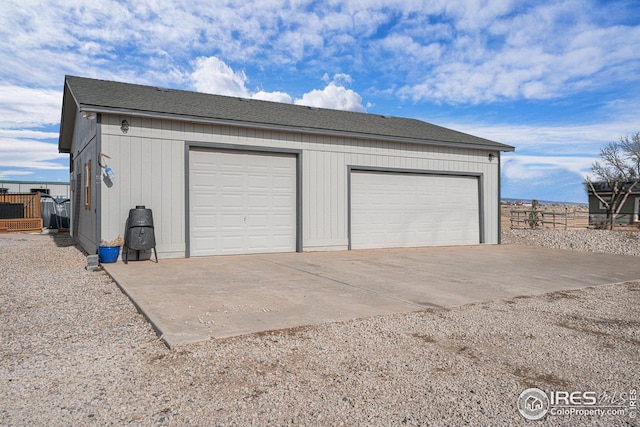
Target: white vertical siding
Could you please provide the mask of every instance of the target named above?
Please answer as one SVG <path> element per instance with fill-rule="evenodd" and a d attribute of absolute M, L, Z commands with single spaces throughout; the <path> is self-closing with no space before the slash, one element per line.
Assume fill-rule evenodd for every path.
<path fill-rule="evenodd" d="M 185 182 L 184 149 L 185 141 L 216 144 L 229 144 L 302 150 L 302 199 L 303 223 L 302 234 L 304 250 L 346 249 L 348 245 L 347 221 L 348 217 L 347 170 L 348 165 L 420 170 L 477 173 L 483 174 L 484 235 L 486 243 L 498 243 L 498 161 L 488 162 L 488 151 L 380 141 L 351 140 L 347 138 L 225 126 L 187 123 L 167 120 L 105 115 L 103 122 L 102 150 L 113 158 L 109 163 L 117 176 L 111 188 L 102 182 L 103 205 L 102 232 L 103 238 L 112 238 L 123 233 L 128 210 L 141 203 L 153 210 L 159 254 L 163 258 L 185 256 Z M 130 121 L 130 131 L 125 135 L 119 130 L 122 119 Z"/>
<path fill-rule="evenodd" d="M 103 239 L 113 239 L 119 235 L 124 237 L 126 222 L 129 211 L 139 205 L 152 209 L 156 236 L 157 250 L 163 257 L 184 257 L 185 245 L 184 189 L 185 185 L 184 153 L 184 140 L 173 139 L 172 121 L 129 118 L 130 130 L 125 136 L 119 129 L 122 118 L 115 116 L 108 116 L 103 122 L 102 151 L 113 158 L 108 163 L 117 176 L 110 187 L 103 179 L 102 186 L 102 226 L 101 233 Z M 170 138 L 160 138 L 163 134 Z"/>

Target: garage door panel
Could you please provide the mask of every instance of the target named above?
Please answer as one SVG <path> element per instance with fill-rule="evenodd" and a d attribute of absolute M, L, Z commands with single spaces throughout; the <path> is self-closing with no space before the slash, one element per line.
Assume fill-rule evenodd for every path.
<path fill-rule="evenodd" d="M 194 202 L 198 204 L 202 209 L 206 209 L 207 207 L 211 207 L 215 206 L 216 202 L 215 203 L 216 197 L 215 195 L 205 194 L 198 194 L 195 198 Z"/>
<path fill-rule="evenodd" d="M 271 177 L 272 183 L 271 181 L 272 188 L 276 191 L 288 192 L 289 190 L 290 180 L 290 176 L 286 175 L 278 176 L 280 175 L 275 175 Z"/>
<path fill-rule="evenodd" d="M 290 206 L 295 203 L 295 196 L 288 194 L 279 194 L 277 193 L 272 195 L 271 200 L 271 205 L 272 209 L 277 211 L 281 210 L 285 210 L 290 213 Z"/>
<path fill-rule="evenodd" d="M 271 216 L 270 220 L 273 225 L 275 229 L 279 228 L 281 229 L 289 227 L 292 221 L 295 221 L 295 215 L 288 213 L 280 213 L 274 212 Z"/>
<path fill-rule="evenodd" d="M 251 193 L 246 195 L 246 204 L 249 211 L 255 210 L 260 212 L 264 211 L 269 208 L 270 202 L 270 194 L 267 193 L 266 189 L 264 193 L 256 194 Z"/>
<path fill-rule="evenodd" d="M 351 177 L 351 247 L 355 249 L 399 247 L 478 244 L 480 240 L 478 178 L 462 176 L 446 176 L 423 174 L 369 172 L 354 171 Z"/>
<path fill-rule="evenodd" d="M 206 165 L 208 163 L 220 169 L 217 170 L 223 170 L 227 172 L 237 171 L 237 172 L 241 173 L 247 170 L 247 165 L 245 160 L 243 159 L 234 158 L 234 153 L 227 153 L 219 152 L 221 155 L 219 161 L 209 162 L 202 162 Z"/>
<path fill-rule="evenodd" d="M 254 191 L 259 191 L 264 190 L 272 186 L 271 185 L 270 181 L 272 181 L 272 177 L 266 174 L 254 175 L 256 174 L 252 174 L 248 176 L 246 180 L 248 189 Z"/>
<path fill-rule="evenodd" d="M 243 197 L 238 194 L 229 194 L 225 192 L 221 194 L 212 196 L 211 198 L 212 202 L 211 206 L 217 207 L 216 203 L 219 203 L 218 200 L 222 203 L 222 209 L 239 209 L 243 204 Z"/>
<path fill-rule="evenodd" d="M 221 247 L 216 247 L 216 251 L 220 254 L 236 254 L 240 251 L 242 251 L 245 245 L 245 237 L 241 234 L 228 234 L 220 239 Z"/>
<path fill-rule="evenodd" d="M 220 228 L 226 230 L 240 230 L 244 228 L 244 217 L 240 216 L 235 213 L 231 214 L 219 213 L 213 212 L 207 217 L 209 218 L 205 217 L 212 225 L 214 229 Z"/>
<path fill-rule="evenodd" d="M 271 244 L 277 247 L 282 249 L 283 251 L 288 248 L 296 242 L 290 238 L 292 237 L 287 232 L 279 233 L 275 229 L 270 236 L 270 240 Z"/>
<path fill-rule="evenodd" d="M 217 245 L 217 238 L 213 237 L 202 236 L 197 242 L 194 242 L 194 245 L 193 250 L 200 250 L 204 248 L 212 247 L 216 247 Z"/>
<path fill-rule="evenodd" d="M 230 171 L 226 171 L 222 173 L 215 174 L 212 176 L 218 175 L 222 177 L 222 181 L 221 182 L 224 187 L 228 185 L 234 187 L 240 186 L 237 180 L 244 176 L 241 170 L 234 172 Z M 212 167 L 224 167 L 220 166 L 212 165 Z M 208 166 L 203 165 L 204 168 Z"/>
<path fill-rule="evenodd" d="M 190 152 L 190 250 L 191 256 L 276 252 L 292 252 L 296 250 L 297 223 L 296 218 L 296 159 L 294 155 L 268 154 L 234 151 L 196 150 Z M 279 234 L 274 239 L 274 232 Z"/>
<path fill-rule="evenodd" d="M 264 230 L 268 230 L 271 225 L 271 216 L 267 214 L 259 214 L 251 214 L 247 216 L 246 221 L 249 226 L 253 228 L 255 232 L 264 232 Z"/>
<path fill-rule="evenodd" d="M 249 247 L 256 251 L 267 251 L 273 244 L 267 236 L 257 236 L 253 235 L 248 237 L 248 243 Z"/>

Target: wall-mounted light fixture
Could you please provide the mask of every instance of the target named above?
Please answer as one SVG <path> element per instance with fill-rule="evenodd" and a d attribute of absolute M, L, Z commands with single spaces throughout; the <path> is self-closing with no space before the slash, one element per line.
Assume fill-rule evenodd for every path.
<path fill-rule="evenodd" d="M 496 156 L 492 153 L 491 152 L 488 156 L 488 159 L 491 163 L 494 160 Z"/>
<path fill-rule="evenodd" d="M 85 119 L 92 120 L 96 118 L 96 113 L 94 112 L 86 111 L 82 111 L 82 115 Z"/>
<path fill-rule="evenodd" d="M 128 132 L 129 128 L 129 123 L 127 120 L 123 120 L 121 123 L 121 128 L 120 126 L 121 131 L 125 134 Z"/>

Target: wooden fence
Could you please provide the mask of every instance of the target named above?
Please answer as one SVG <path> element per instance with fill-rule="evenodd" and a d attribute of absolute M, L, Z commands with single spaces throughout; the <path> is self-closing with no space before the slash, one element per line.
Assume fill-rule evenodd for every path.
<path fill-rule="evenodd" d="M 7 231 L 41 231 L 43 224 L 41 216 L 41 206 L 40 193 L 16 193 L 14 194 L 0 194 L 0 203 L 5 203 L 22 204 L 24 208 L 23 210 L 24 214 L 22 218 L 0 219 L 0 230 Z"/>
<path fill-rule="evenodd" d="M 572 210 L 566 208 L 559 211 L 539 210 L 530 210 L 514 209 L 510 210 L 510 216 L 511 228 L 525 228 L 529 229 L 542 228 L 561 228 L 565 230 L 569 228 L 575 228 L 581 226 L 585 226 L 584 222 L 588 223 L 588 214 L 586 217 L 574 209 Z"/>

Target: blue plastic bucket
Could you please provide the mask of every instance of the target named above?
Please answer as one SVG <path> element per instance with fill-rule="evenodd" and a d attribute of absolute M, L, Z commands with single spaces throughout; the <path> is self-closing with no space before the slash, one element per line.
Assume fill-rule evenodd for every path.
<path fill-rule="evenodd" d="M 98 250 L 99 258 L 101 263 L 114 263 L 117 261 L 120 251 L 120 246 L 99 246 Z"/>

